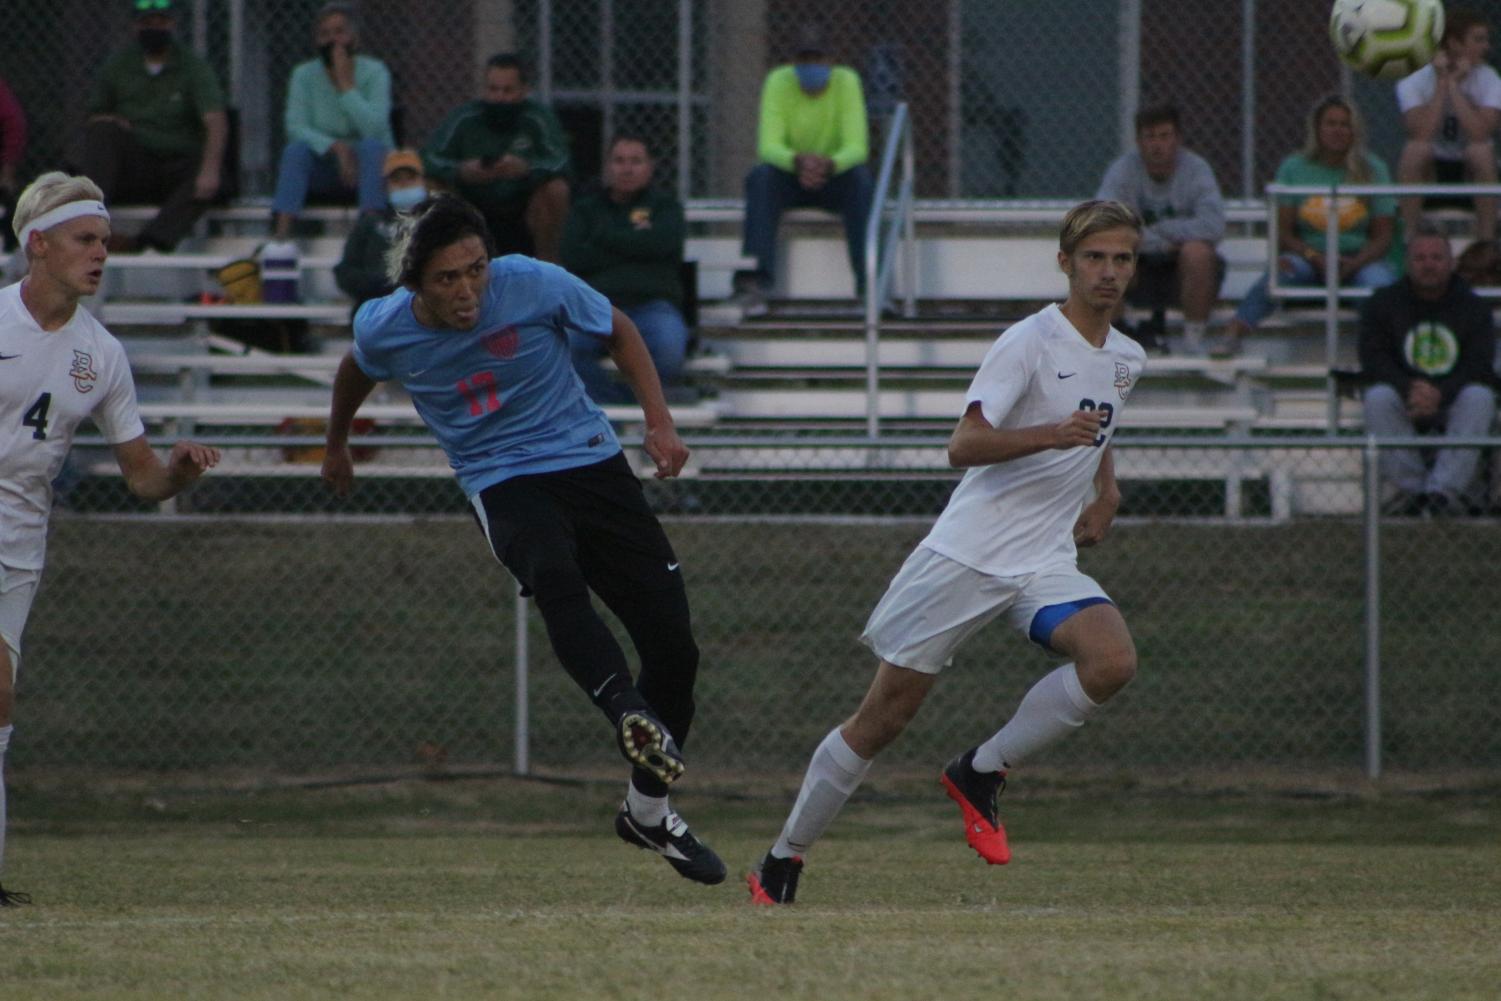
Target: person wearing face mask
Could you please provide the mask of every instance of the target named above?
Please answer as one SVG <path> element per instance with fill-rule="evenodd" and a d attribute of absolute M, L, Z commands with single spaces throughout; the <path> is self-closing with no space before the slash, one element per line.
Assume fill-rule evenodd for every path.
<path fill-rule="evenodd" d="M 110 252 L 128 252 L 140 249 L 172 250 L 220 192 L 227 130 L 224 96 L 209 63 L 175 38 L 175 0 L 130 0 L 133 40 L 105 62 L 88 102 L 86 125 L 70 158 L 77 172 L 95 179 L 108 202 L 140 202 L 160 206 L 157 215 L 134 237 L 117 233 L 110 235 Z"/>
<path fill-rule="evenodd" d="M 757 259 L 755 271 L 736 274 L 736 303 L 747 317 L 766 313 L 765 299 L 775 278 L 777 227 L 783 210 L 795 207 L 817 207 L 842 216 L 858 295 L 862 290 L 864 233 L 874 188 L 867 162 L 869 153 L 867 113 L 860 76 L 850 66 L 832 65 L 823 29 L 807 24 L 798 33 L 793 63 L 772 70 L 763 83 L 758 140 L 759 164 L 750 171 L 745 182 L 744 253 Z"/>
<path fill-rule="evenodd" d="M 385 159 L 383 170 L 387 208 L 378 213 L 363 213 L 346 241 L 341 258 L 334 270 L 336 283 L 353 301 L 351 317 L 363 302 L 390 294 L 396 288 L 388 277 L 386 259 L 401 214 L 408 213 L 428 197 L 421 158 L 415 150 L 404 148 L 391 151 Z"/>
<path fill-rule="evenodd" d="M 359 52 L 359 23 L 352 4 L 336 2 L 324 4 L 315 15 L 313 37 L 318 56 L 296 66 L 291 74 L 284 120 L 288 142 L 281 156 L 273 202 L 276 239 L 286 240 L 309 194 L 338 197 L 356 195 L 361 214 L 378 215 L 385 208 L 386 186 L 381 167 L 394 142 L 391 127 L 391 75 L 383 61 Z"/>
<path fill-rule="evenodd" d="M 459 107 L 442 122 L 421 152 L 428 177 L 447 185 L 480 210 L 486 220 L 499 253 L 525 253 L 552 263 L 559 263 L 562 232 L 569 208 L 569 153 L 560 123 L 548 107 L 529 97 L 529 87 L 523 64 L 515 54 L 501 52 L 487 60 L 483 96 Z"/>

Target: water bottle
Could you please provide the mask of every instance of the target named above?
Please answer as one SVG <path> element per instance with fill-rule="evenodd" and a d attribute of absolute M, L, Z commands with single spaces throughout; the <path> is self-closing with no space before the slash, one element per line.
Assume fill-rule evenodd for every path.
<path fill-rule="evenodd" d="M 297 245 L 289 241 L 274 241 L 264 244 L 260 251 L 263 300 L 267 303 L 295 303 L 299 301 L 299 253 Z"/>

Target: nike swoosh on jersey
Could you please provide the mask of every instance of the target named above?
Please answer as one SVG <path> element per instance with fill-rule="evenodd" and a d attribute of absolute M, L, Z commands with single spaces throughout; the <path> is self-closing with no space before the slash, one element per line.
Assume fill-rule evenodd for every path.
<path fill-rule="evenodd" d="M 1060 371 L 1057 375 L 1058 379 L 1062 380 L 1070 378 L 1076 375 L 1078 373 L 1076 372 L 1065 374 Z"/>
<path fill-rule="evenodd" d="M 0 354 L 0 360 L 9 360 L 21 357 L 19 354 L 14 355 L 10 355 Z"/>

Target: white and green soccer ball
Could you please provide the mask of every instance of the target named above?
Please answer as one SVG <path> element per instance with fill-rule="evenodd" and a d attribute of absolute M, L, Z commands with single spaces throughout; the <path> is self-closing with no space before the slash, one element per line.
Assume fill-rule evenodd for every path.
<path fill-rule="evenodd" d="M 1336 0 L 1331 13 L 1330 34 L 1334 48 L 1343 61 L 1361 73 L 1380 79 L 1399 79 L 1427 65 L 1438 50 L 1444 29 L 1444 9 L 1441 0 Z"/>

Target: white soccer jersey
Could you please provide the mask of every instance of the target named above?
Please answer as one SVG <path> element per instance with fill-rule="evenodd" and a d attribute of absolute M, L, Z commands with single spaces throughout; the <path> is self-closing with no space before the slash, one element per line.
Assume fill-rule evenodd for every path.
<path fill-rule="evenodd" d="M 1093 347 L 1054 304 L 1012 326 L 992 345 L 969 388 L 966 405 L 980 403 L 985 420 L 997 428 L 1014 429 L 1060 423 L 1077 410 L 1098 410 L 1104 417 L 1095 445 L 1044 451 L 1005 462 L 969 469 L 922 545 L 958 562 L 995 576 L 1013 576 L 1077 562 L 1072 530 L 1087 499 L 1103 452 L 1118 424 L 1122 408 L 1145 363 L 1145 351 L 1135 342 L 1112 327 L 1102 348 Z"/>
<path fill-rule="evenodd" d="M 54 331 L 43 331 L 22 302 L 19 283 L 0 290 L 0 564 L 19 569 L 41 569 L 44 560 L 47 522 L 52 500 L 52 482 L 61 470 L 79 423 L 91 417 L 109 444 L 126 442 L 144 434 L 128 362 L 121 344 L 90 314 L 80 306 L 66 325 Z"/>
<path fill-rule="evenodd" d="M 1460 90 L 1477 107 L 1501 110 L 1501 77 L 1494 68 L 1486 63 L 1472 68 L 1460 84 Z M 1396 94 L 1400 110 L 1404 113 L 1431 100 L 1437 89 L 1437 76 L 1433 66 L 1429 63 L 1396 84 Z M 1466 144 L 1460 133 L 1460 126 L 1452 108 L 1445 104 L 1439 134 L 1431 141 L 1434 159 L 1449 161 L 1463 161 Z"/>

